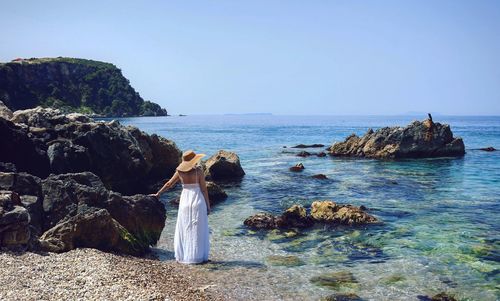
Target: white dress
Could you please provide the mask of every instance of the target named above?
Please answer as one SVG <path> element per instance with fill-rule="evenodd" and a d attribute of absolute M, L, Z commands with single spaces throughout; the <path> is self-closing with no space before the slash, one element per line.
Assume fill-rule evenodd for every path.
<path fill-rule="evenodd" d="M 199 184 L 197 175 L 196 174 L 197 183 L 191 184 L 182 184 L 183 189 L 181 194 L 177 219 L 174 238 L 174 243 L 175 257 L 178 262 L 189 264 L 200 263 L 208 260 L 210 247 L 207 208 L 205 200 Z"/>

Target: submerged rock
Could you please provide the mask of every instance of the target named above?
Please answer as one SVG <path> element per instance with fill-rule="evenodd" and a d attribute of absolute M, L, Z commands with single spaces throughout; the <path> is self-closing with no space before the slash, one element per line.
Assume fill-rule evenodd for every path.
<path fill-rule="evenodd" d="M 266 258 L 266 262 L 270 265 L 275 266 L 288 266 L 286 267 L 300 266 L 305 264 L 306 263 L 297 256 L 291 255 L 271 255 Z"/>
<path fill-rule="evenodd" d="M 374 131 L 370 129 L 362 138 L 354 134 L 346 138 L 344 142 L 335 143 L 328 150 L 331 156 L 346 156 L 376 158 L 385 159 L 438 157 L 455 156 L 462 156 L 466 153 L 462 138 L 454 138 L 450 127 L 446 124 L 434 123 L 430 118 L 422 122 L 415 121 L 406 127 L 385 127 Z"/>
<path fill-rule="evenodd" d="M 224 180 L 222 179 L 231 180 L 238 179 L 244 176 L 245 172 L 241 166 L 239 157 L 236 153 L 223 150 L 219 150 L 216 154 L 211 157 L 204 163 L 205 169 L 205 175 L 207 179 L 214 180 Z"/>
<path fill-rule="evenodd" d="M 485 151 L 488 152 L 492 152 L 498 150 L 496 149 L 495 148 L 490 146 L 491 147 L 480 148 L 479 150 Z"/>
<path fill-rule="evenodd" d="M 357 295 L 353 293 L 347 293 L 345 294 L 333 294 L 329 296 L 321 298 L 320 301 L 362 301 L 364 300 Z"/>
<path fill-rule="evenodd" d="M 318 157 L 325 157 L 326 155 L 326 153 L 324 152 L 320 152 L 315 155 Z"/>
<path fill-rule="evenodd" d="M 329 179 L 328 178 L 326 175 L 322 174 L 315 174 L 317 175 L 313 175 L 312 178 L 323 180 Z"/>
<path fill-rule="evenodd" d="M 357 283 L 357 281 L 351 272 L 345 271 L 335 272 L 326 273 L 310 278 L 310 282 L 316 285 L 334 288 L 339 288 L 340 286 L 351 285 Z"/>
<path fill-rule="evenodd" d="M 299 163 L 294 166 L 289 168 L 290 171 L 296 172 L 300 172 L 304 170 L 305 168 L 303 164 L 301 163 Z"/>
<path fill-rule="evenodd" d="M 311 153 L 310 153 L 306 151 L 302 151 L 298 153 L 297 156 L 300 157 L 306 157 L 311 156 Z"/>

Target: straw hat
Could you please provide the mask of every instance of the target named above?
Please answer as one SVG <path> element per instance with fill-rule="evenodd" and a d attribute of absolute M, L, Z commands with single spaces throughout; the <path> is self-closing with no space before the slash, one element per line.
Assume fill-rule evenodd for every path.
<path fill-rule="evenodd" d="M 198 162 L 206 155 L 204 154 L 195 154 L 193 150 L 188 150 L 183 153 L 182 158 L 182 162 L 178 165 L 179 166 L 175 169 L 182 172 L 187 172 L 193 169 Z"/>

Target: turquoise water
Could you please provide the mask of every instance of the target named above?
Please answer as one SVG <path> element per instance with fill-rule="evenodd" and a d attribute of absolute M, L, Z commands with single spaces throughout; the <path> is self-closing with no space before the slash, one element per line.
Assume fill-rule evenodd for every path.
<path fill-rule="evenodd" d="M 228 290 L 228 294 L 243 299 L 252 298 L 264 300 L 280 299 L 311 300 L 337 292 L 352 292 L 367 300 L 418 300 L 418 295 L 431 295 L 444 290 L 464 300 L 500 300 L 500 152 L 485 152 L 474 149 L 489 146 L 500 148 L 500 117 L 434 117 L 436 121 L 451 124 L 454 134 L 464 139 L 467 153 L 464 158 L 449 158 L 395 161 L 319 157 L 299 158 L 293 154 L 299 150 L 282 147 L 300 144 L 322 143 L 326 145 L 342 140 L 351 133 L 363 134 L 370 127 L 375 129 L 383 126 L 406 125 L 415 118 L 410 116 L 368 117 L 240 115 L 198 116 L 119 119 L 122 124 L 136 126 L 149 133 L 156 133 L 175 141 L 182 150 L 190 148 L 210 155 L 220 149 L 236 151 L 247 174 L 241 182 L 224 186 L 229 197 L 224 203 L 217 205 L 209 220 L 212 231 L 212 264 L 194 267 Z M 368 206 L 383 224 L 366 228 L 341 228 L 319 227 L 299 233 L 263 232 L 248 231 L 242 223 L 245 218 L 257 212 L 266 211 L 278 214 L 293 203 L 307 205 L 317 199 L 331 199 L 337 202 Z M 167 224 L 157 249 L 167 260 L 171 257 L 176 208 L 169 205 Z M 315 285 L 310 279 L 323 273 L 340 271 L 350 272 L 355 281 L 328 287 Z M 275 266 L 267 257 L 272 255 L 295 256 L 301 264 L 294 266 Z M 290 173 L 287 168 L 301 161 L 307 167 L 303 173 Z M 309 177 L 318 173 L 326 174 L 330 180 L 322 181 Z M 179 194 L 178 190 L 165 194 L 164 199 L 169 200 Z M 323 149 L 310 149 L 315 153 Z"/>

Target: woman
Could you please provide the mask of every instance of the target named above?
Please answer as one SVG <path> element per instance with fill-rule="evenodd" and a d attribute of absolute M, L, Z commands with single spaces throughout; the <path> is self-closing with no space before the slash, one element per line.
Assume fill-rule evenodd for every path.
<path fill-rule="evenodd" d="M 209 241 L 208 214 L 210 213 L 210 205 L 207 188 L 202 169 L 196 165 L 205 154 L 195 154 L 191 149 L 183 153 L 181 164 L 177 167 L 174 175 L 154 196 L 159 198 L 162 193 L 174 186 L 180 180 L 183 188 L 180 200 L 174 239 L 175 259 L 181 263 L 191 264 L 204 262 L 208 260 L 210 244 Z"/>

